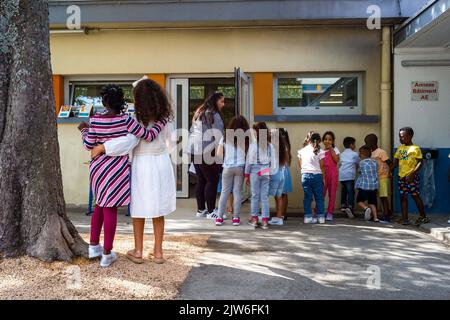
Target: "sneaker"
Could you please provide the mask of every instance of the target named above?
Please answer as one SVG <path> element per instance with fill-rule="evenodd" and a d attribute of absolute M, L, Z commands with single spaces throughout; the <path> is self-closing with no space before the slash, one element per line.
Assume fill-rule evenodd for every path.
<path fill-rule="evenodd" d="M 409 220 L 402 220 L 402 225 L 406 225 L 404 226 L 409 225 L 410 225 L 410 224 Z"/>
<path fill-rule="evenodd" d="M 389 216 L 382 216 L 380 219 L 381 222 L 387 223 L 391 222 L 391 220 Z"/>
<path fill-rule="evenodd" d="M 372 213 L 370 208 L 368 207 L 367 206 L 364 210 L 364 219 L 367 221 L 369 221 L 371 217 L 371 213 Z"/>
<path fill-rule="evenodd" d="M 220 218 L 216 218 L 215 221 L 215 225 L 218 226 L 222 226 L 224 223 L 224 219 Z"/>
<path fill-rule="evenodd" d="M 268 218 L 263 218 L 262 221 L 261 228 L 264 229 L 264 230 L 269 228 L 268 223 Z"/>
<path fill-rule="evenodd" d="M 346 207 L 345 212 L 347 215 L 349 219 L 353 219 L 354 217 L 353 210 L 351 208 L 347 208 Z"/>
<path fill-rule="evenodd" d="M 106 255 L 104 254 L 102 254 L 102 257 L 100 262 L 100 266 L 103 267 L 108 267 L 112 264 L 117 260 L 117 256 L 115 252 L 111 251 L 111 253 Z"/>
<path fill-rule="evenodd" d="M 340 208 L 341 212 L 346 213 L 348 208 L 344 206 L 341 206 L 341 210 Z"/>
<path fill-rule="evenodd" d="M 418 226 L 422 224 L 425 224 L 430 222 L 430 219 L 426 216 L 424 217 L 420 217 L 415 221 L 415 225 Z"/>
<path fill-rule="evenodd" d="M 239 226 L 240 224 L 240 218 L 233 218 L 232 221 L 233 226 Z"/>
<path fill-rule="evenodd" d="M 305 217 L 304 220 L 304 224 L 313 224 L 317 223 L 317 219 L 312 217 Z"/>
<path fill-rule="evenodd" d="M 283 219 L 282 218 L 274 217 L 268 222 L 270 226 L 271 225 L 276 225 L 281 226 L 285 223 L 283 223 Z"/>
<path fill-rule="evenodd" d="M 252 217 L 251 220 L 249 220 L 248 224 L 256 228 L 258 225 L 258 217 Z"/>
<path fill-rule="evenodd" d="M 206 217 L 207 213 L 207 212 L 206 208 L 205 210 L 198 210 L 196 213 L 196 217 L 201 218 L 202 218 Z"/>
<path fill-rule="evenodd" d="M 223 220 L 227 220 L 228 218 L 226 213 L 224 213 L 223 216 Z"/>
<path fill-rule="evenodd" d="M 378 219 L 373 219 L 373 222 L 378 223 L 381 221 L 377 218 Z"/>
<path fill-rule="evenodd" d="M 206 219 L 215 219 L 219 218 L 219 216 L 216 209 L 211 213 L 208 213 L 206 217 L 208 218 Z"/>
<path fill-rule="evenodd" d="M 103 251 L 103 247 L 99 244 L 95 246 L 91 245 L 89 245 L 88 254 L 88 258 L 91 259 L 93 259 L 102 256 Z"/>
<path fill-rule="evenodd" d="M 333 214 L 329 213 L 327 213 L 326 217 L 326 221 L 333 221 Z"/>
<path fill-rule="evenodd" d="M 325 222 L 325 217 L 319 217 L 318 220 L 319 225 L 320 224 L 324 224 Z"/>

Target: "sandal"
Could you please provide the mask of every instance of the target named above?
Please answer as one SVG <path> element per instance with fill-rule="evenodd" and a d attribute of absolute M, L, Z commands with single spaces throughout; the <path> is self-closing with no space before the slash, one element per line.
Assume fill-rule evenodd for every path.
<path fill-rule="evenodd" d="M 149 255 L 149 259 L 155 263 L 158 264 L 162 264 L 166 262 L 167 261 L 163 258 L 157 258 L 153 255 L 155 254 L 150 253 Z"/>
<path fill-rule="evenodd" d="M 136 257 L 134 254 L 135 250 L 131 250 L 127 252 L 126 257 L 133 262 L 137 264 L 142 264 L 144 261 L 142 257 Z"/>

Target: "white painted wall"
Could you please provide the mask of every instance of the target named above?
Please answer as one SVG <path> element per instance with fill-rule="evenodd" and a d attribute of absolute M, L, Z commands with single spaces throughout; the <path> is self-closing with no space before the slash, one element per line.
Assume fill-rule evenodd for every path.
<path fill-rule="evenodd" d="M 404 60 L 440 60 L 445 59 L 450 60 L 450 50 L 436 49 L 396 49 L 394 59 L 394 146 L 398 148 L 399 144 L 397 132 L 401 127 L 408 126 L 412 127 L 415 132 L 414 143 L 419 145 L 424 148 L 450 148 L 450 66 L 432 67 L 403 67 L 400 63 Z M 412 101 L 411 96 L 411 81 L 439 81 L 439 101 L 430 101 L 424 102 Z"/>

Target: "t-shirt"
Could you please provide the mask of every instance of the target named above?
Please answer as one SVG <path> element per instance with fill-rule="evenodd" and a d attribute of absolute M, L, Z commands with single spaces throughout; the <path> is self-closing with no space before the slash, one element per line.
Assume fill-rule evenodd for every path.
<path fill-rule="evenodd" d="M 390 170 L 389 165 L 385 162 L 390 159 L 389 158 L 387 152 L 380 148 L 378 148 L 372 152 L 372 158 L 376 160 L 377 160 L 378 166 L 378 175 L 380 179 L 387 178 L 390 176 Z"/>
<path fill-rule="evenodd" d="M 355 189 L 370 190 L 375 190 L 379 189 L 378 166 L 377 161 L 371 158 L 367 158 L 360 161 L 359 168 L 359 175 L 355 185 Z"/>
<path fill-rule="evenodd" d="M 339 181 L 350 181 L 355 180 L 356 174 L 356 166 L 360 161 L 359 154 L 354 151 L 348 148 L 347 147 L 340 155 L 340 162 L 341 164 L 339 170 Z"/>
<path fill-rule="evenodd" d="M 235 148 L 234 143 L 225 143 L 224 145 L 224 138 L 222 137 L 219 143 L 219 145 L 224 146 L 224 157 L 223 168 L 229 168 L 241 166 L 244 167 L 245 165 L 245 152 L 242 148 L 236 147 Z"/>
<path fill-rule="evenodd" d="M 414 171 L 417 165 L 418 159 L 422 159 L 422 155 L 420 147 L 416 145 L 412 145 L 408 146 L 402 145 L 397 150 L 394 156 L 395 159 L 399 159 L 399 177 L 405 177 Z"/>
<path fill-rule="evenodd" d="M 303 174 L 307 173 L 316 174 L 321 174 L 322 172 L 320 166 L 320 160 L 324 159 L 325 158 L 325 154 L 323 150 L 320 150 L 317 155 L 314 153 L 314 149 L 312 145 L 307 145 L 307 146 L 303 148 L 298 151 L 298 158 L 302 160 L 301 173 Z"/>

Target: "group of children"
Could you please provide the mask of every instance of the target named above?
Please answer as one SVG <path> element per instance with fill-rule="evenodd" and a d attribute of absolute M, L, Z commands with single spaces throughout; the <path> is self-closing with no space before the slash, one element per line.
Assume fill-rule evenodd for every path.
<path fill-rule="evenodd" d="M 335 145 L 336 138 L 334 132 L 328 131 L 322 136 L 314 131 L 309 132 L 302 148 L 298 151 L 299 165 L 301 169 L 301 180 L 304 193 L 304 223 L 311 224 L 333 221 L 337 191 L 340 183 L 341 187 L 341 211 L 347 214 L 349 218 L 354 218 L 355 191 L 357 192 L 356 202 L 363 211 L 365 220 L 377 222 L 390 222 L 392 214 L 389 204 L 389 186 L 393 170 L 399 166 L 398 188 L 400 193 L 402 210 L 402 224 L 409 225 L 407 201 L 408 194 L 412 196 L 420 212 L 416 225 L 430 222 L 425 213 L 419 190 L 419 172 L 422 166 L 422 157 L 420 148 L 412 143 L 414 132 L 410 127 L 400 129 L 399 135 L 401 144 L 394 156 L 395 162 L 391 161 L 386 151 L 378 147 L 378 137 L 374 134 L 367 135 L 364 140 L 365 145 L 356 152 L 356 138 L 346 137 L 343 141 L 345 150 L 341 153 Z M 218 217 L 215 221 L 216 225 L 223 225 L 227 200 L 232 190 L 242 190 L 243 184 L 249 185 L 251 192 L 251 214 L 250 225 L 267 229 L 269 224 L 282 225 L 286 215 L 287 203 L 287 194 L 292 191 L 290 172 L 291 154 L 289 138 L 286 130 L 277 128 L 278 155 L 271 141 L 272 135 L 265 122 L 258 122 L 253 127 L 255 137 L 254 141 L 247 140 L 241 146 L 236 141 L 227 141 L 225 135 L 219 143 L 219 154 L 225 154 L 222 177 L 222 192 L 219 202 Z M 240 225 L 241 192 L 234 192 L 233 216 L 232 225 Z M 239 116 L 232 119 L 228 128 L 235 130 L 241 129 L 245 131 L 250 127 L 244 117 Z M 275 196 L 276 216 L 270 219 L 269 196 Z M 379 219 L 378 202 L 378 197 L 382 205 L 382 215 Z M 325 197 L 328 193 L 328 205 L 325 211 Z M 316 206 L 312 208 L 313 198 Z"/>

